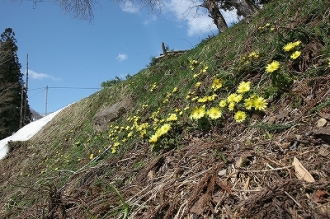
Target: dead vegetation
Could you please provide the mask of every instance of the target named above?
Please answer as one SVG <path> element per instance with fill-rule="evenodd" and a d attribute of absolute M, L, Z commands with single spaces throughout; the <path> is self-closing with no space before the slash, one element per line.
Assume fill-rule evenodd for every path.
<path fill-rule="evenodd" d="M 247 218 L 316 218 L 330 218 L 330 68 L 325 66 L 328 61 L 324 55 L 319 55 L 325 44 L 318 35 L 308 38 L 300 63 L 289 62 L 286 66 L 295 78 L 289 90 L 268 99 L 268 109 L 263 113 L 254 113 L 247 123 L 237 123 L 231 118 L 226 118 L 223 125 L 214 127 L 207 131 L 182 131 L 182 139 L 183 145 L 179 148 L 164 151 L 156 156 L 150 152 L 149 142 L 141 141 L 130 145 L 130 150 L 117 156 L 98 156 L 91 160 L 82 160 L 82 167 L 75 171 L 68 169 L 59 170 L 44 183 L 44 177 L 31 179 L 33 183 L 14 180 L 24 172 L 21 168 L 31 172 L 40 171 L 41 166 L 27 166 L 29 158 L 39 163 L 46 158 L 46 150 L 42 151 L 36 146 L 36 142 L 11 143 L 12 152 L 0 165 L 0 198 L 11 200 L 0 209 L 0 218 L 78 218 L 94 218 L 179 219 L 226 218 L 230 219 Z M 77 125 L 65 120 L 63 128 L 69 127 L 62 147 L 70 147 L 66 141 L 84 128 L 83 120 L 88 116 L 92 122 L 92 114 L 84 114 L 77 111 L 75 115 Z M 280 28 L 292 30 L 298 25 L 323 22 L 330 14 L 328 9 L 322 18 L 311 14 L 306 21 L 295 14 L 295 23 Z M 232 69 L 232 61 L 228 60 L 223 63 L 224 54 L 229 55 L 229 43 L 226 51 L 217 51 L 215 55 L 217 68 Z M 255 84 L 260 82 L 263 73 L 258 70 L 240 76 L 245 79 Z M 60 129 L 49 123 L 46 128 L 37 135 L 40 145 L 44 144 L 42 136 Z M 242 49 L 248 51 L 255 40 L 257 31 L 248 36 Z M 87 99 L 83 110 L 97 112 L 100 107 Z M 25 207 L 18 206 L 15 202 L 16 197 L 30 201 Z M 7 194 L 5 188 L 16 188 L 15 193 Z M 74 105 L 66 113 L 66 118 L 73 111 Z M 55 138 L 61 133 L 55 133 L 52 141 L 62 141 Z M 63 119 L 58 118 L 54 122 L 57 126 Z M 178 101 L 172 105 L 178 106 L 182 103 Z M 159 87 L 165 86 L 165 78 Z M 100 95 L 99 102 L 103 101 Z"/>

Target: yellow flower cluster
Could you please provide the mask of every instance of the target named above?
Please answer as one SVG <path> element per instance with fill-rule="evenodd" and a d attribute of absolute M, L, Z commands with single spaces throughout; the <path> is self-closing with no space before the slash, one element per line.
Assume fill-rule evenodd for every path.
<path fill-rule="evenodd" d="M 267 103 L 265 99 L 261 97 L 255 95 L 251 95 L 250 97 L 244 100 L 244 105 L 247 110 L 252 110 L 250 109 L 255 108 L 255 110 L 264 111 L 266 109 L 267 105 Z"/>
<path fill-rule="evenodd" d="M 290 52 L 300 45 L 301 43 L 301 41 L 297 41 L 295 42 L 290 42 L 283 47 L 283 50 L 286 52 Z M 299 56 L 300 58 L 301 52 L 297 50 L 293 52 L 290 56 L 290 58 L 294 60 L 298 58 Z"/>
<path fill-rule="evenodd" d="M 197 120 L 203 117 L 204 117 L 205 113 L 205 105 L 201 105 L 203 106 L 195 107 L 192 111 L 190 117 L 193 120 Z"/>
<path fill-rule="evenodd" d="M 163 125 L 159 128 L 156 130 L 155 134 L 154 134 L 149 138 L 149 142 L 153 144 L 155 144 L 161 136 L 165 135 L 171 128 L 171 125 L 169 124 L 165 124 Z"/>
<path fill-rule="evenodd" d="M 283 50 L 286 52 L 292 51 L 293 49 L 301 44 L 301 41 L 297 41 L 295 42 L 291 42 L 287 44 L 283 47 Z"/>
<path fill-rule="evenodd" d="M 247 56 L 250 58 L 254 58 L 255 59 L 259 58 L 259 53 L 254 51 L 252 52 Z"/>
<path fill-rule="evenodd" d="M 156 82 L 151 85 L 149 90 L 152 92 L 157 88 L 157 83 Z"/>
<path fill-rule="evenodd" d="M 193 59 L 193 60 L 188 61 L 190 62 L 190 64 L 189 68 L 193 71 L 196 66 L 198 65 L 198 61 Z"/>
<path fill-rule="evenodd" d="M 222 87 L 222 83 L 220 79 L 216 78 L 214 78 L 212 83 L 211 88 L 215 91 L 216 91 Z"/>
<path fill-rule="evenodd" d="M 275 29 L 273 26 L 272 28 L 270 23 L 267 23 L 263 26 L 259 26 L 258 29 L 259 31 L 263 31 L 269 29 L 270 31 L 274 31 Z"/>
<path fill-rule="evenodd" d="M 273 61 L 269 64 L 266 66 L 266 72 L 268 73 L 272 73 L 276 71 L 280 68 L 280 63 L 277 61 L 275 60 Z"/>

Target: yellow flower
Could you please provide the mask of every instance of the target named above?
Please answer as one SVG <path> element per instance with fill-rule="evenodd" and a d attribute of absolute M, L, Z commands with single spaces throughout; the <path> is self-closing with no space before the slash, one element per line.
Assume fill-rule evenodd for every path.
<path fill-rule="evenodd" d="M 151 86 L 150 90 L 151 92 L 155 90 L 157 87 L 156 83 L 153 83 Z"/>
<path fill-rule="evenodd" d="M 89 155 L 91 156 L 89 157 L 91 161 L 94 157 L 94 154 L 93 153 Z"/>
<path fill-rule="evenodd" d="M 222 86 L 221 80 L 217 78 L 214 78 L 213 82 L 212 83 L 211 88 L 215 91 L 221 88 Z"/>
<path fill-rule="evenodd" d="M 241 82 L 238 87 L 237 92 L 238 93 L 245 93 L 249 91 L 250 89 L 251 82 Z"/>
<path fill-rule="evenodd" d="M 228 106 L 229 111 L 233 111 L 235 107 L 235 103 L 234 102 L 230 102 Z"/>
<path fill-rule="evenodd" d="M 170 130 L 171 126 L 170 124 L 165 124 L 159 128 L 156 132 L 156 135 L 161 136 L 165 134 Z"/>
<path fill-rule="evenodd" d="M 267 106 L 267 103 L 265 99 L 261 97 L 256 97 L 254 100 L 254 106 L 256 110 L 264 111 Z"/>
<path fill-rule="evenodd" d="M 203 74 L 204 73 L 207 71 L 208 67 L 209 66 L 205 66 L 202 70 Z"/>
<path fill-rule="evenodd" d="M 301 41 L 297 41 L 293 43 L 295 47 L 296 46 L 299 46 L 301 43 Z"/>
<path fill-rule="evenodd" d="M 144 129 L 140 131 L 140 137 L 144 137 L 145 136 L 147 132 L 146 133 L 146 129 Z"/>
<path fill-rule="evenodd" d="M 191 119 L 195 119 L 197 120 L 203 117 L 204 117 L 205 113 L 205 105 L 199 107 L 197 107 L 193 109 L 191 114 L 190 117 Z"/>
<path fill-rule="evenodd" d="M 254 51 L 252 52 L 247 56 L 250 58 L 259 58 L 259 53 L 258 53 Z"/>
<path fill-rule="evenodd" d="M 254 99 L 255 98 L 251 97 L 244 100 L 244 106 L 247 110 L 251 110 L 254 105 Z"/>
<path fill-rule="evenodd" d="M 328 60 L 328 65 L 330 68 L 330 57 Z"/>
<path fill-rule="evenodd" d="M 149 140 L 150 143 L 156 143 L 158 140 L 158 136 L 155 134 L 151 136 Z"/>
<path fill-rule="evenodd" d="M 195 73 L 193 76 L 193 78 L 195 78 L 199 76 L 199 74 Z"/>
<path fill-rule="evenodd" d="M 240 94 L 238 95 L 236 95 L 235 100 L 236 103 L 238 103 L 242 100 L 243 96 Z"/>
<path fill-rule="evenodd" d="M 243 122 L 246 118 L 246 113 L 243 111 L 237 111 L 234 116 L 235 121 L 241 123 L 239 122 Z"/>
<path fill-rule="evenodd" d="M 117 152 L 117 148 L 116 147 L 112 147 L 111 149 L 111 153 L 114 154 Z"/>
<path fill-rule="evenodd" d="M 177 115 L 173 113 L 173 114 L 170 115 L 170 117 L 168 117 L 166 121 L 176 121 L 177 119 Z"/>
<path fill-rule="evenodd" d="M 289 57 L 294 60 L 298 58 L 301 54 L 301 52 L 300 51 L 296 51 L 293 53 L 291 53 L 293 54 Z"/>
<path fill-rule="evenodd" d="M 268 64 L 266 68 L 266 72 L 271 73 L 279 69 L 280 65 L 281 64 L 277 61 L 272 61 L 272 63 Z"/>
<path fill-rule="evenodd" d="M 220 109 L 216 107 L 213 107 L 209 109 L 206 113 L 211 119 L 217 119 L 221 117 L 222 113 Z"/>
<path fill-rule="evenodd" d="M 195 85 L 195 88 L 198 88 L 201 84 L 201 82 L 197 82 Z"/>
<path fill-rule="evenodd" d="M 198 99 L 197 102 L 202 103 L 204 103 L 208 101 L 208 97 L 206 96 L 203 97 Z"/>
<path fill-rule="evenodd" d="M 210 96 L 207 96 L 207 100 L 210 101 L 214 101 L 217 96 L 218 95 L 214 94 Z"/>
<path fill-rule="evenodd" d="M 223 108 L 223 106 L 224 108 L 227 104 L 226 100 L 221 100 L 219 104 L 219 106 Z"/>
<path fill-rule="evenodd" d="M 234 94 L 230 94 L 227 98 L 227 101 L 230 103 L 235 102 L 235 99 L 237 95 L 236 93 L 232 93 Z"/>
<path fill-rule="evenodd" d="M 174 93 L 178 91 L 178 88 L 176 87 L 174 87 L 172 91 L 172 93 Z"/>
<path fill-rule="evenodd" d="M 198 99 L 198 96 L 197 96 L 195 97 L 194 97 L 190 100 L 195 101 Z"/>
<path fill-rule="evenodd" d="M 230 94 L 227 98 L 227 101 L 230 103 L 235 103 L 235 102 L 237 103 L 241 101 L 243 97 L 240 93 L 239 95 L 235 93 L 232 93 L 234 94 Z"/>
<path fill-rule="evenodd" d="M 296 47 L 294 43 L 291 42 L 287 44 L 283 47 L 283 49 L 285 52 L 289 52 L 290 51 Z"/>
<path fill-rule="evenodd" d="M 133 132 L 129 132 L 127 136 L 129 138 L 133 136 Z"/>
<path fill-rule="evenodd" d="M 296 47 L 300 45 L 301 43 L 301 41 L 297 41 L 295 42 L 291 42 L 285 45 L 283 48 L 284 51 L 288 52 L 292 50 Z"/>

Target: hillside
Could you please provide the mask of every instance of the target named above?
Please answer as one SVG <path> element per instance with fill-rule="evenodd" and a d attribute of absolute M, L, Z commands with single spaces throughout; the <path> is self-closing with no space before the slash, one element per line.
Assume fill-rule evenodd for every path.
<path fill-rule="evenodd" d="M 179 56 L 165 56 L 160 61 L 152 60 L 148 67 L 127 80 L 114 84 L 64 109 L 28 142 L 10 142 L 10 152 L 5 159 L 0 160 L 0 218 L 169 218 L 185 219 L 198 218 L 330 218 L 330 89 L 330 2 L 326 0 L 278 0 L 268 4 L 256 14 L 244 20 L 217 36 L 204 40 L 194 48 Z"/>

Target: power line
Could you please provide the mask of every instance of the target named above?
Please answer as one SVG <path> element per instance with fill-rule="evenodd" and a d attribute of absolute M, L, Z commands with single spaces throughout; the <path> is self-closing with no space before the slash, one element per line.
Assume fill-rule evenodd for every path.
<path fill-rule="evenodd" d="M 96 90 L 94 89 L 99 90 L 102 88 L 94 88 L 80 87 L 48 87 L 48 88 L 63 89 L 93 89 Z"/>

